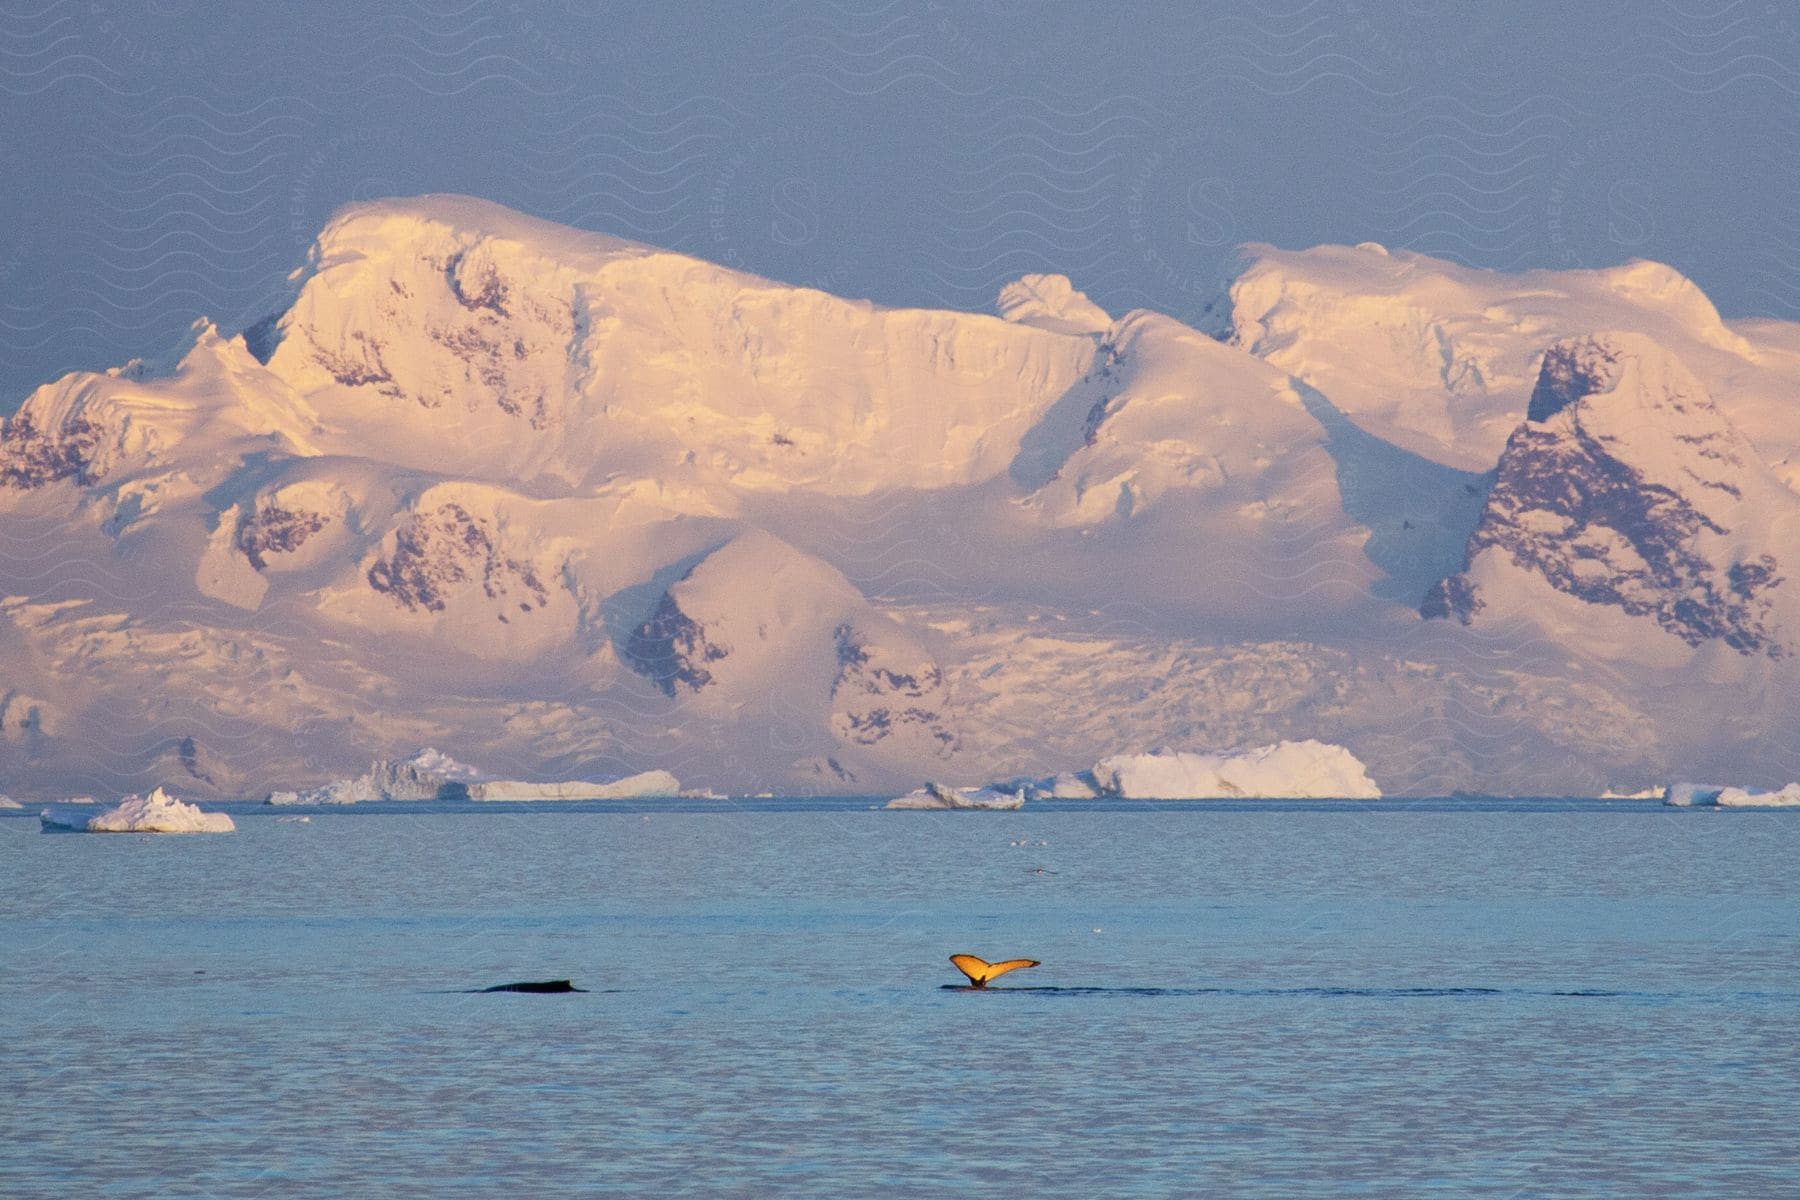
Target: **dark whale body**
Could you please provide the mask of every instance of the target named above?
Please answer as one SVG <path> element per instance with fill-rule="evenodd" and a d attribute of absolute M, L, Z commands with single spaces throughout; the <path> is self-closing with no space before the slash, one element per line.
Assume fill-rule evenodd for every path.
<path fill-rule="evenodd" d="M 574 987 L 569 979 L 561 980 L 515 982 L 471 990 L 480 994 L 508 992 L 512 993 L 553 994 L 583 992 L 587 990 Z"/>

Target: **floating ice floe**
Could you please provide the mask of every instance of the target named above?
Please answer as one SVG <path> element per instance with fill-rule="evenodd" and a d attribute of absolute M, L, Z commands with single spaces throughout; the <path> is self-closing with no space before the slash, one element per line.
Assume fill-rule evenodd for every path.
<path fill-rule="evenodd" d="M 11 810 L 21 809 L 25 807 L 23 804 L 7 795 L 0 794 L 0 809 Z"/>
<path fill-rule="evenodd" d="M 1060 774 L 1028 786 L 1025 793 L 1033 799 L 1111 797 L 1138 799 L 1313 798 L 1380 799 L 1381 793 L 1360 761 L 1344 747 L 1306 739 L 1223 753 L 1201 753 L 1160 750 L 1143 754 L 1116 755 L 1101 760 L 1090 771 Z"/>
<path fill-rule="evenodd" d="M 1759 808 L 1800 807 L 1800 782 L 1790 783 L 1778 790 L 1762 791 L 1732 786 L 1700 784 L 1685 782 L 1670 785 L 1664 804 L 1677 807 Z"/>
<path fill-rule="evenodd" d="M 235 824 L 228 814 L 203 812 L 198 806 L 180 801 L 159 787 L 146 796 L 129 795 L 120 804 L 96 814 L 65 808 L 49 808 L 39 815 L 44 830 L 99 832 L 147 833 L 222 833 L 235 831 Z"/>
<path fill-rule="evenodd" d="M 1024 790 L 1007 791 L 995 786 L 976 788 L 949 788 L 933 783 L 927 783 L 924 787 L 892 800 L 885 807 L 889 809 L 954 809 L 1015 810 L 1021 808 L 1026 800 Z"/>

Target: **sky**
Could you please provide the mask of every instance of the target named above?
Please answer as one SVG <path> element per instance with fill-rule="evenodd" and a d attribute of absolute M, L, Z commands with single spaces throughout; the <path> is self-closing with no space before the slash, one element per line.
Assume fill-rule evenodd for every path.
<path fill-rule="evenodd" d="M 1800 316 L 1800 4 L 1745 0 L 1472 4 L 1406 0 L 1290 0 L 1259 4 L 868 1 L 648 5 L 620 0 L 318 0 L 278 6 L 174 0 L 0 0 L 0 412 L 61 373 L 167 354 L 202 315 L 231 333 L 280 306 L 314 233 L 346 201 L 440 190 L 478 195 L 560 222 L 669 247 L 782 280 L 893 304 L 989 310 L 1002 284 L 1030 271 L 1064 272 L 1112 313 L 1145 306 L 1195 321 L 1230 271 L 1240 245 L 1375 241 L 1492 268 L 1608 266 L 1637 256 L 1668 262 L 1695 279 L 1727 316 Z"/>

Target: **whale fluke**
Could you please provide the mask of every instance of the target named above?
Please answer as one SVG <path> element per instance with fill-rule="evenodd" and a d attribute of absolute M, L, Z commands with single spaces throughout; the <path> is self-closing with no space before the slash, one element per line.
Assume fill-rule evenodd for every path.
<path fill-rule="evenodd" d="M 569 979 L 545 981 L 527 981 L 502 984 L 474 990 L 480 993 L 494 993 L 509 992 L 516 993 L 549 994 L 583 992 L 587 990 L 574 987 Z"/>
<path fill-rule="evenodd" d="M 971 954 L 952 954 L 949 959 L 970 981 L 971 986 L 978 989 L 983 988 L 994 978 L 1016 969 L 1039 966 L 1039 960 L 1017 959 L 991 963 Z"/>

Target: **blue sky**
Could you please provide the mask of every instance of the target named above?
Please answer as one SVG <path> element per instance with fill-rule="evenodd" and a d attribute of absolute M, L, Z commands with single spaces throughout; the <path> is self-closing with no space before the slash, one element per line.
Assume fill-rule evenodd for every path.
<path fill-rule="evenodd" d="M 253 6 L 182 0 L 13 0 L 0 12 L 0 410 L 59 373 L 166 351 L 201 314 L 235 330 L 276 305 L 311 236 L 334 209 L 352 199 L 430 191 L 469 192 L 559 221 L 664 245 L 775 277 L 887 302 L 987 310 L 999 285 L 1028 271 L 1062 270 L 1113 312 L 1141 305 L 1196 319 L 1243 241 L 1293 246 L 1373 240 L 1496 268 L 1601 266 L 1640 256 L 1670 262 L 1694 278 L 1728 315 L 1800 316 L 1800 9 L 1761 0 L 1481 5 L 1405 0 L 1290 0 L 1261 6 L 860 0 L 770 5 L 645 5 L 615 0 L 446 0 Z"/>

